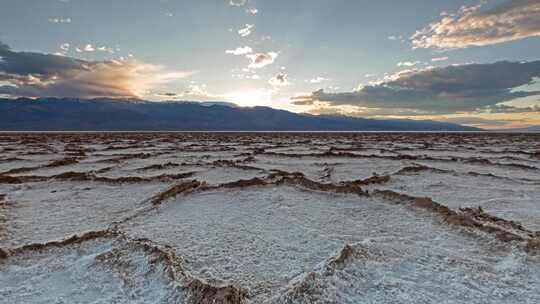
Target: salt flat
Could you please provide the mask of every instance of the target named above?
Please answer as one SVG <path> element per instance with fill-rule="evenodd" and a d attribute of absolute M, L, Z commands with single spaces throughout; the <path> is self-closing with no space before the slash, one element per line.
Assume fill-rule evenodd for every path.
<path fill-rule="evenodd" d="M 237 133 L 75 134 L 0 134 L 0 297 L 11 303 L 436 303 L 540 303 L 540 161 L 540 134 L 335 133 Z"/>

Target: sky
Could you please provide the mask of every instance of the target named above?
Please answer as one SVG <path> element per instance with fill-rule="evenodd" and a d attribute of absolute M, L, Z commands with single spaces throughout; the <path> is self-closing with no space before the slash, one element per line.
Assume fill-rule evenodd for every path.
<path fill-rule="evenodd" d="M 135 98 L 153 101 L 227 101 L 242 106 L 264 106 L 314 114 L 341 114 L 360 117 L 430 119 L 486 128 L 511 128 L 540 125 L 540 0 L 451 0 L 366 1 L 362 0 L 18 0 L 0 0 L 0 97 L 16 98 L 21 97 Z"/>

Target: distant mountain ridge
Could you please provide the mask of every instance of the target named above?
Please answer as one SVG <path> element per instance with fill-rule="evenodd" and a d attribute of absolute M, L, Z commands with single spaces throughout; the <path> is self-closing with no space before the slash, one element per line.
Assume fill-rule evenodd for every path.
<path fill-rule="evenodd" d="M 337 116 L 321 116 L 295 113 L 266 107 L 253 107 L 245 108 L 232 106 L 226 103 L 214 102 L 202 104 L 194 102 L 150 102 L 139 100 L 94 99 L 90 100 L 71 98 L 44 98 L 36 99 L 21 98 L 17 99 L 0 99 L 0 130 L 7 131 L 476 131 L 480 129 L 450 123 L 431 121 L 399 120 L 382 120 Z"/>
<path fill-rule="evenodd" d="M 534 125 L 536 126 L 532 126 L 524 128 L 508 129 L 503 131 L 523 132 L 540 132 L 540 125 Z"/>

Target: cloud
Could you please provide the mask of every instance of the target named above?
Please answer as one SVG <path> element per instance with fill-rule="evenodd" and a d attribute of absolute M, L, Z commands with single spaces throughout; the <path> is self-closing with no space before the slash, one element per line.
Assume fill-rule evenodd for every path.
<path fill-rule="evenodd" d="M 446 57 L 440 57 L 432 58 L 431 61 L 433 62 L 437 62 L 446 61 L 450 58 L 448 57 L 444 56 Z"/>
<path fill-rule="evenodd" d="M 274 52 L 270 52 L 266 53 L 263 53 L 249 54 L 245 56 L 251 60 L 251 64 L 247 67 L 252 68 L 260 68 L 264 67 L 273 63 L 278 56 L 278 53 Z"/>
<path fill-rule="evenodd" d="M 102 46 L 98 47 L 91 44 L 87 44 L 82 47 L 76 47 L 75 50 L 78 53 L 89 52 L 93 52 L 97 51 L 106 52 L 113 54 L 115 53 L 115 50 L 114 49 L 110 47 Z"/>
<path fill-rule="evenodd" d="M 523 113 L 540 112 L 540 106 L 538 105 L 534 105 L 526 107 L 517 107 L 511 106 L 509 105 L 502 104 L 498 105 L 494 105 L 485 107 L 485 111 L 489 113 Z"/>
<path fill-rule="evenodd" d="M 107 52 L 113 54 L 111 53 L 115 53 L 115 52 L 113 48 L 111 48 L 104 46 L 100 46 L 102 47 L 97 47 L 96 50 L 104 52 Z M 131 57 L 132 57 L 131 53 L 130 55 L 127 55 Z"/>
<path fill-rule="evenodd" d="M 258 12 L 258 9 L 254 8 L 250 8 L 246 10 L 246 12 L 252 15 L 254 15 L 258 14 L 259 10 Z"/>
<path fill-rule="evenodd" d="M 273 86 L 286 86 L 290 85 L 289 81 L 287 79 L 287 75 L 285 74 L 280 72 L 269 80 L 269 84 Z"/>
<path fill-rule="evenodd" d="M 48 21 L 52 23 L 71 23 L 71 18 L 49 18 Z"/>
<path fill-rule="evenodd" d="M 292 98 L 293 103 L 299 105 L 306 105 L 313 104 L 317 101 L 326 102 L 331 105 L 348 105 L 367 108 L 402 109 L 412 110 L 427 114 L 455 113 L 475 111 L 480 108 L 494 105 L 522 97 L 540 95 L 540 91 L 520 91 L 516 89 L 521 86 L 531 84 L 540 76 L 540 61 L 526 62 L 511 62 L 504 61 L 488 64 L 452 65 L 448 67 L 405 70 L 389 76 L 379 83 L 361 87 L 357 91 L 341 93 L 328 93 L 321 90 L 314 92 L 310 95 Z"/>
<path fill-rule="evenodd" d="M 416 65 L 420 63 L 420 61 L 403 61 L 405 62 L 400 62 L 396 65 L 401 67 L 402 66 L 411 67 Z"/>
<path fill-rule="evenodd" d="M 45 96 L 56 97 L 78 97 L 83 98 L 106 97 L 139 97 L 152 88 L 193 74 L 193 72 L 184 72 L 168 71 L 162 66 L 131 61 L 87 61 L 64 56 L 31 52 L 19 52 L 13 51 L 6 45 L 0 43 L 0 82 L 7 84 L 0 86 L 0 94 L 15 97 L 41 97 Z"/>
<path fill-rule="evenodd" d="M 247 2 L 247 0 L 229 0 L 229 5 L 234 6 L 244 6 Z"/>
<path fill-rule="evenodd" d="M 322 82 L 327 81 L 330 79 L 326 78 L 318 76 L 319 77 L 312 78 L 314 79 L 307 80 L 305 81 L 310 83 L 313 84 L 317 84 Z"/>
<path fill-rule="evenodd" d="M 86 44 L 83 50 L 87 52 L 91 52 L 95 51 L 95 48 L 90 44 Z"/>
<path fill-rule="evenodd" d="M 58 55 L 63 56 L 64 56 L 69 52 L 70 48 L 70 44 L 68 43 L 62 43 L 59 47 L 60 51 L 54 54 Z"/>
<path fill-rule="evenodd" d="M 213 96 L 207 90 L 207 85 L 205 84 L 190 84 L 187 89 L 183 92 L 182 96 Z"/>
<path fill-rule="evenodd" d="M 245 47 L 237 47 L 236 49 L 232 50 L 226 50 L 225 52 L 226 54 L 239 55 L 244 55 L 249 54 L 253 52 L 253 50 L 252 48 L 248 46 L 243 46 Z"/>
<path fill-rule="evenodd" d="M 245 37 L 251 34 L 254 27 L 254 25 L 252 24 L 245 24 L 244 28 L 238 30 L 238 34 L 243 37 Z"/>
<path fill-rule="evenodd" d="M 426 117 L 426 113 L 416 110 L 409 109 L 387 108 L 369 108 L 353 106 L 341 105 L 337 106 L 329 103 L 323 102 L 316 102 L 312 104 L 310 102 L 303 105 L 312 105 L 311 109 L 309 109 L 309 113 L 316 114 L 335 114 L 351 116 L 362 117 L 367 117 L 365 116 L 374 117 L 392 116 L 397 117 Z"/>
<path fill-rule="evenodd" d="M 529 37 L 540 36 L 540 2 L 536 0 L 509 0 L 486 11 L 480 11 L 481 6 L 486 2 L 484 1 L 478 5 L 470 7 L 462 7 L 456 15 L 443 14 L 442 20 L 431 24 L 423 29 L 416 32 L 411 38 L 412 43 L 414 48 L 423 48 L 446 49 L 465 48 L 473 46 L 484 46 L 512 41 Z"/>
<path fill-rule="evenodd" d="M 178 94 L 173 92 L 161 92 L 163 93 L 158 93 L 159 96 L 168 97 L 172 98 L 178 96 Z"/>

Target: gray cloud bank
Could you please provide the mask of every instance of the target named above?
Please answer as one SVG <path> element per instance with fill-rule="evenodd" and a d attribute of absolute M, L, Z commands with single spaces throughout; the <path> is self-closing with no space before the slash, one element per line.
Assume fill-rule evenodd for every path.
<path fill-rule="evenodd" d="M 407 109 L 421 112 L 427 114 L 446 114 L 475 111 L 487 107 L 492 107 L 494 111 L 502 111 L 511 112 L 509 107 L 493 107 L 494 105 L 522 97 L 540 95 L 540 91 L 520 91 L 515 89 L 521 86 L 531 84 L 540 76 L 540 61 L 526 62 L 513 62 L 503 61 L 489 64 L 476 64 L 458 65 L 420 70 L 410 70 L 398 73 L 389 79 L 379 84 L 366 86 L 352 92 L 338 93 L 328 93 L 322 90 L 314 92 L 310 95 L 293 98 L 293 103 L 299 105 L 310 105 L 318 101 L 329 103 L 331 106 L 340 105 L 348 105 L 376 109 Z"/>
<path fill-rule="evenodd" d="M 189 75 L 189 73 L 177 72 L 165 72 L 160 66 L 124 61 L 87 61 L 64 56 L 31 52 L 17 52 L 10 49 L 7 45 L 0 43 L 0 95 L 6 95 L 14 97 L 78 97 L 83 98 L 106 97 L 138 97 L 135 88 L 147 89 L 152 86 Z"/>

